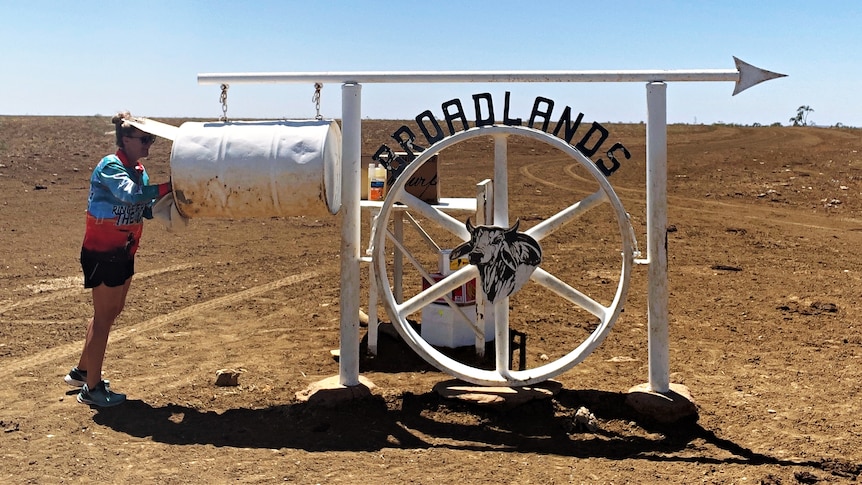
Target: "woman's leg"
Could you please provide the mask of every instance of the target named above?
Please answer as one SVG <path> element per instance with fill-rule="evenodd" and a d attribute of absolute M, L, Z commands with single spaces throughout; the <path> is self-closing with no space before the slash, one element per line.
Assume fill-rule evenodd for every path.
<path fill-rule="evenodd" d="M 124 307 L 126 298 L 132 279 L 128 278 L 123 285 L 115 287 L 109 287 L 103 284 L 93 288 L 93 296 L 94 316 L 89 322 L 84 348 L 78 364 L 78 370 L 87 371 L 87 388 L 94 388 L 101 380 L 101 372 L 109 334 L 111 326 Z"/>

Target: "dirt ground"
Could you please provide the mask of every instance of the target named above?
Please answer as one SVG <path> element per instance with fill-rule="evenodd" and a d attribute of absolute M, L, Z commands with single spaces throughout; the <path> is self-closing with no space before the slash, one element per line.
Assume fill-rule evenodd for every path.
<path fill-rule="evenodd" d="M 360 374 L 374 384 L 371 398 L 326 406 L 299 401 L 295 394 L 340 371 L 330 351 L 339 347 L 339 218 L 194 219 L 185 233 L 169 233 L 156 221 L 147 222 L 127 306 L 111 334 L 104 371 L 113 388 L 130 396 L 124 405 L 99 411 L 80 404 L 61 378 L 78 359 L 91 309 L 89 293 L 83 289 L 78 262 L 90 171 L 102 156 L 113 151 L 108 117 L 4 117 L 0 117 L 0 370 L 5 379 L 0 395 L 0 483 L 572 483 L 841 483 L 857 481 L 862 470 L 862 430 L 857 413 L 862 400 L 862 335 L 856 321 L 862 307 L 862 153 L 862 130 L 804 127 L 670 126 L 668 130 L 670 382 L 688 387 L 698 408 L 697 418 L 665 426 L 641 417 L 624 403 L 629 389 L 648 380 L 646 266 L 635 266 L 624 311 L 605 341 L 580 364 L 554 378 L 563 388 L 555 397 L 510 408 L 483 407 L 442 398 L 431 388 L 450 377 L 423 361 L 391 332 L 381 332 L 378 356 L 368 356 L 362 327 Z M 567 159 L 540 143 L 518 138 L 509 144 L 511 214 L 530 226 L 589 194 Z M 600 210 L 544 244 L 545 259 L 556 275 L 604 301 L 619 272 L 613 229 Z M 528 368 L 573 350 L 593 328 L 579 310 L 561 299 L 525 296 L 512 302 L 512 328 L 527 334 L 525 355 Z M 643 125 L 608 125 L 612 141 L 621 141 L 633 155 L 610 179 L 631 218 L 640 249 L 645 249 L 645 145 Z M 441 191 L 446 197 L 470 192 L 471 178 L 494 148 L 487 140 L 458 144 L 441 153 Z M 389 121 L 363 121 L 363 150 L 371 154 L 401 124 Z M 154 183 L 168 180 L 170 142 L 159 139 L 146 163 Z M 215 372 L 224 368 L 242 369 L 238 387 L 216 387 Z M 595 415 L 595 428 L 583 426 L 574 417 L 582 406 Z M 363 216 L 363 241 L 367 241 L 368 215 Z"/>

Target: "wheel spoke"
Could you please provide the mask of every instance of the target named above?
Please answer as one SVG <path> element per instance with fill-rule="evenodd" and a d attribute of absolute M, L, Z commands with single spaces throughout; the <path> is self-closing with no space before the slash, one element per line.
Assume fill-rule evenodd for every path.
<path fill-rule="evenodd" d="M 445 297 L 454 289 L 465 284 L 472 279 L 478 277 L 478 270 L 473 266 L 466 266 L 451 274 L 435 284 L 417 294 L 403 303 L 395 306 L 396 311 L 401 315 L 405 317 L 419 310 L 438 299 Z"/>
<path fill-rule="evenodd" d="M 465 241 L 470 239 L 470 235 L 463 222 L 435 208 L 430 204 L 406 192 L 406 190 L 399 194 L 397 200 L 408 206 L 411 211 L 417 212 L 436 223 L 442 228 Z"/>
<path fill-rule="evenodd" d="M 536 225 L 525 232 L 534 238 L 539 241 L 552 234 L 574 219 L 580 216 L 608 200 L 607 195 L 604 191 L 599 190 L 580 201 L 559 212 L 553 216 Z"/>
<path fill-rule="evenodd" d="M 449 278 L 439 281 L 441 282 L 436 282 L 431 275 L 417 259 L 415 258 L 410 250 L 404 246 L 392 232 L 387 230 L 387 239 L 394 244 L 398 250 L 402 253 L 421 275 L 421 277 L 431 285 L 442 284 Z M 447 289 L 450 291 L 456 288 L 459 285 L 451 285 L 447 283 Z"/>
<path fill-rule="evenodd" d="M 405 212 L 404 215 L 406 219 L 414 228 L 420 236 L 426 243 L 430 248 L 439 253 L 441 249 L 433 239 L 415 219 L 409 212 Z"/>
<path fill-rule="evenodd" d="M 562 297 L 579 306 L 588 312 L 599 318 L 604 322 L 610 313 L 609 309 L 598 302 L 567 284 L 541 268 L 537 268 L 531 276 L 531 280 L 547 288 Z"/>

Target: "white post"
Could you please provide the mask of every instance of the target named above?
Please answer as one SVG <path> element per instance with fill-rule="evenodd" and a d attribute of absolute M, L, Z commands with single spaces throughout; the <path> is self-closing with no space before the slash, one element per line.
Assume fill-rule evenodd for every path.
<path fill-rule="evenodd" d="M 495 145 L 495 169 L 494 173 L 493 210 L 494 216 L 490 224 L 500 227 L 509 227 L 508 210 L 508 183 L 507 136 L 503 135 L 493 136 Z"/>
<path fill-rule="evenodd" d="M 372 355 L 377 355 L 378 349 L 379 329 L 378 306 L 378 289 L 374 265 L 372 259 L 368 256 L 369 278 L 368 317 L 368 326 L 367 334 L 368 352 Z M 377 214 L 373 209 L 370 215 L 372 225 Z"/>
<path fill-rule="evenodd" d="M 647 155 L 646 159 L 647 169 L 646 179 L 648 270 L 648 339 L 649 385 L 652 391 L 662 393 L 669 392 L 669 349 L 667 251 L 667 149 L 666 84 L 662 82 L 652 82 L 647 84 L 647 114 L 646 139 Z"/>
<path fill-rule="evenodd" d="M 492 225 L 509 228 L 508 205 L 508 137 L 504 135 L 497 135 L 493 137 L 495 149 L 493 200 L 493 218 Z M 499 300 L 493 304 L 495 331 L 496 370 L 502 376 L 509 376 L 511 367 L 509 359 L 510 351 L 509 298 L 507 297 Z M 481 281 L 477 280 L 477 286 Z"/>
<path fill-rule="evenodd" d="M 509 357 L 510 353 L 509 312 L 509 296 L 498 300 L 493 304 L 495 324 L 495 335 L 496 369 L 499 374 L 504 377 L 510 376 L 511 364 Z"/>
<path fill-rule="evenodd" d="M 359 384 L 359 324 L 358 319 L 360 307 L 360 235 L 361 151 L 361 85 L 356 83 L 344 83 L 342 87 L 342 224 L 341 257 L 340 318 L 339 383 L 344 386 L 355 386 Z"/>

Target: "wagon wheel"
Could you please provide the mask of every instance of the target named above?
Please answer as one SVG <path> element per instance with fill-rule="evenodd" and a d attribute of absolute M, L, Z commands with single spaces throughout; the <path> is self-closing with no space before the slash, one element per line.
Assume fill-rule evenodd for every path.
<path fill-rule="evenodd" d="M 397 330 L 414 351 L 435 367 L 453 376 L 478 385 L 523 386 L 545 381 L 571 368 L 584 360 L 605 338 L 622 311 L 628 287 L 633 259 L 633 231 L 621 203 L 607 179 L 591 160 L 567 142 L 542 131 L 524 127 L 495 125 L 469 129 L 446 138 L 432 145 L 407 166 L 391 187 L 373 227 L 372 256 L 378 287 L 382 294 L 385 308 Z M 418 219 L 408 216 L 424 239 L 434 244 L 432 233 L 443 234 L 459 243 L 471 239 L 465 223 L 408 193 L 406 183 L 427 160 L 444 149 L 461 142 L 482 136 L 494 139 L 494 206 L 493 225 L 504 227 L 509 226 L 508 155 L 507 141 L 513 136 L 521 136 L 540 141 L 567 155 L 566 160 L 572 159 L 590 175 L 584 178 L 591 188 L 597 185 L 597 190 L 524 231 L 539 242 L 599 207 L 609 206 L 616 223 L 611 225 L 611 230 L 619 230 L 619 246 L 608 246 L 612 258 L 621 264 L 618 283 L 608 305 L 572 287 L 561 278 L 543 269 L 543 262 L 529 278 L 543 292 L 549 292 L 561 298 L 566 307 L 597 319 L 594 330 L 575 348 L 561 357 L 530 369 L 510 370 L 509 298 L 500 299 L 493 305 L 496 369 L 484 369 L 455 360 L 428 343 L 411 325 L 407 318 L 444 297 L 457 318 L 462 318 L 449 297 L 450 292 L 478 276 L 478 269 L 472 265 L 465 266 L 424 289 L 417 289 L 405 299 L 400 287 L 393 290 L 391 273 L 402 270 L 401 258 L 405 257 L 424 279 L 432 281 L 428 276 L 436 270 L 427 253 L 435 254 L 434 250 L 405 247 L 403 228 L 393 229 L 396 217 L 400 220 L 405 212 L 418 215 Z M 481 292 L 481 281 L 476 281 L 477 293 Z M 545 248 L 545 259 L 554 252 Z"/>

